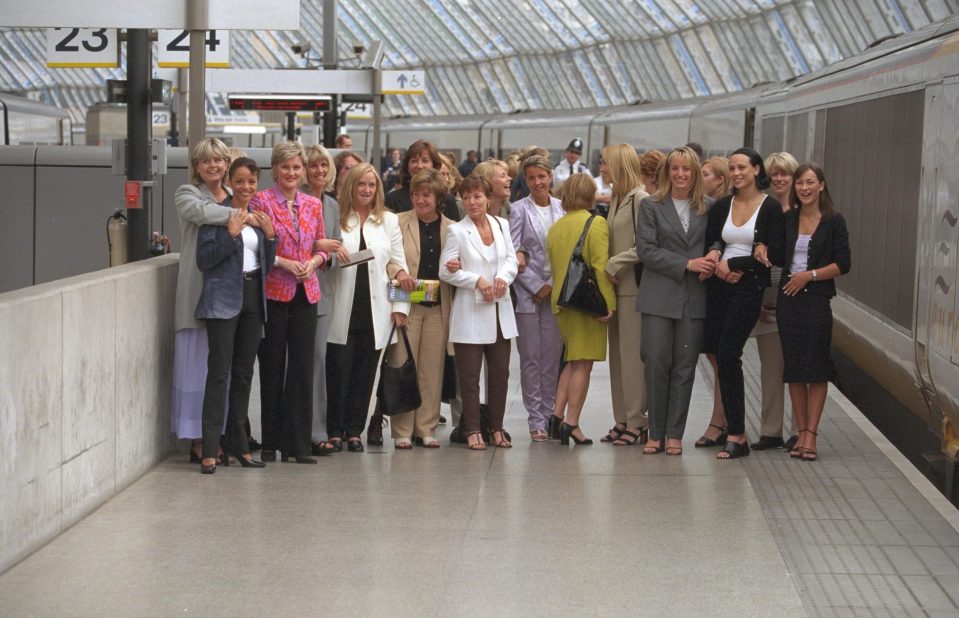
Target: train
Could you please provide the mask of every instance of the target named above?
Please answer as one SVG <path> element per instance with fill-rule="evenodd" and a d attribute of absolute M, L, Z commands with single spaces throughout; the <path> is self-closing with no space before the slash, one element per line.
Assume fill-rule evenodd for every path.
<path fill-rule="evenodd" d="M 548 148 L 556 159 L 574 136 L 584 139 L 584 157 L 595 172 L 604 145 L 629 142 L 640 152 L 699 142 L 709 155 L 722 155 L 748 144 L 764 154 L 785 150 L 801 161 L 818 161 L 826 169 L 830 191 L 848 223 L 853 254 L 852 271 L 839 280 L 839 295 L 834 301 L 834 346 L 884 388 L 936 438 L 951 479 L 959 457 L 959 284 L 957 265 L 959 242 L 959 98 L 959 17 L 951 17 L 922 29 L 882 41 L 861 53 L 820 70 L 782 83 L 761 84 L 735 94 L 661 103 L 643 102 L 623 107 L 560 112 L 527 112 L 486 116 L 389 119 L 381 124 L 381 144 L 402 149 L 420 137 L 435 142 L 441 150 L 461 154 L 469 150 L 501 158 L 510 150 L 532 144 Z M 372 127 L 351 126 L 355 147 L 363 149 L 372 142 Z"/>
<path fill-rule="evenodd" d="M 11 94 L 0 92 L 0 121 L 2 125 L 0 133 L 0 145 L 72 145 L 72 124 L 69 114 L 60 108 Z"/>

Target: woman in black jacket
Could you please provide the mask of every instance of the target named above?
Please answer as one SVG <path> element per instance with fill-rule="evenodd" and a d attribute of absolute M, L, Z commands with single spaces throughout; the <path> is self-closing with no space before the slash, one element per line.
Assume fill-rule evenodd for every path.
<path fill-rule="evenodd" d="M 263 463 L 252 459 L 245 429 L 254 362 L 266 319 L 266 303 L 264 283 L 275 258 L 276 237 L 270 218 L 262 213 L 250 211 L 249 204 L 257 188 L 259 169 L 252 159 L 241 157 L 232 163 L 228 175 L 233 193 L 230 203 L 233 210 L 226 225 L 205 225 L 200 228 L 197 244 L 196 262 L 203 275 L 203 289 L 195 311 L 195 319 L 205 320 L 209 346 L 208 369 L 204 395 L 202 423 L 203 443 L 202 473 L 213 474 L 216 468 L 215 456 L 220 438 L 229 383 L 229 409 L 226 430 L 226 449 L 244 467 L 264 467 Z"/>
<path fill-rule="evenodd" d="M 718 260 L 714 275 L 707 288 L 707 305 L 704 344 L 704 352 L 716 355 L 722 400 L 728 425 L 728 438 L 723 450 L 716 456 L 721 459 L 732 459 L 749 455 L 750 451 L 745 429 L 745 396 L 741 357 L 745 343 L 760 314 L 763 290 L 770 285 L 769 267 L 753 258 L 753 249 L 756 243 L 764 243 L 775 261 L 781 257 L 782 220 L 783 216 L 780 203 L 763 192 L 770 185 L 762 157 L 751 148 L 741 148 L 730 155 L 729 166 L 734 189 L 732 195 L 716 202 L 710 211 L 706 234 L 707 256 Z"/>
<path fill-rule="evenodd" d="M 784 357 L 783 381 L 788 384 L 792 407 L 799 429 L 799 438 L 790 456 L 807 461 L 817 461 L 816 438 L 826 399 L 829 379 L 833 376 L 834 368 L 830 354 L 832 323 L 830 300 L 836 293 L 834 279 L 850 271 L 851 261 L 848 233 L 844 219 L 835 209 L 827 188 L 823 170 L 816 163 L 807 163 L 798 167 L 793 176 L 794 182 L 790 197 L 790 209 L 785 218 L 784 229 L 783 284 L 779 290 L 777 316 Z M 766 247 L 757 246 L 756 257 L 768 264 Z"/>

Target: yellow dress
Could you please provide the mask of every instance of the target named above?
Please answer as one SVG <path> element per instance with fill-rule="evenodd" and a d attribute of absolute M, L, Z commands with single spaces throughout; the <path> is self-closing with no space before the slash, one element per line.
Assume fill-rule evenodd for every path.
<path fill-rule="evenodd" d="M 589 211 L 579 210 L 568 213 L 552 225 L 547 236 L 547 251 L 550 262 L 553 281 L 551 297 L 552 310 L 556 314 L 558 325 L 566 345 L 565 360 L 606 360 L 607 325 L 594 317 L 583 313 L 558 307 L 557 302 L 574 248 L 590 215 Z M 616 297 L 614 289 L 605 272 L 608 259 L 609 235 L 607 222 L 602 216 L 595 216 L 583 245 L 583 257 L 596 272 L 600 290 L 610 310 L 616 311 Z"/>

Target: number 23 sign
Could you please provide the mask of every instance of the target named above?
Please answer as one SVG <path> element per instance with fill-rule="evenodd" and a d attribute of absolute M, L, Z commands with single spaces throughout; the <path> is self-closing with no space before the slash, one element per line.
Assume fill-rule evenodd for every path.
<path fill-rule="evenodd" d="M 75 68 L 79 67 L 114 68 L 119 66 L 119 59 L 116 29 L 95 28 L 49 28 L 47 32 L 47 66 L 53 68 Z"/>

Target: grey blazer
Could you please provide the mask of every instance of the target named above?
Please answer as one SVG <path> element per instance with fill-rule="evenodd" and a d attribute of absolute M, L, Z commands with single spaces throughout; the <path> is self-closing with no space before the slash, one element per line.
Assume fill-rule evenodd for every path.
<path fill-rule="evenodd" d="M 318 317 L 331 313 L 333 305 L 333 296 L 335 292 L 334 277 L 330 276 L 329 269 L 339 266 L 335 254 L 331 254 L 329 259 L 322 269 L 316 272 L 321 292 L 320 300 L 316 304 Z M 324 233 L 326 238 L 337 240 L 342 240 L 342 234 L 339 221 L 340 212 L 338 202 L 327 194 L 322 195 L 323 209 Z"/>
<path fill-rule="evenodd" d="M 688 305 L 690 317 L 694 319 L 704 319 L 706 312 L 706 292 L 704 282 L 699 281 L 698 274 L 686 270 L 688 260 L 702 257 L 705 253 L 705 236 L 708 212 L 701 215 L 691 208 L 688 233 L 684 231 L 671 197 L 661 202 L 652 196 L 641 200 L 637 237 L 637 252 L 645 267 L 637 298 L 637 311 L 648 314 L 679 320 L 683 317 L 684 307 Z M 713 200 L 707 198 L 707 205 L 711 208 Z"/>
<path fill-rule="evenodd" d="M 180 253 L 174 315 L 175 331 L 191 328 L 205 328 L 205 325 L 193 316 L 202 291 L 203 278 L 195 260 L 198 232 L 203 224 L 226 225 L 231 211 L 230 206 L 217 204 L 212 194 L 206 186 L 188 184 L 178 187 L 174 198 L 180 225 Z"/>

